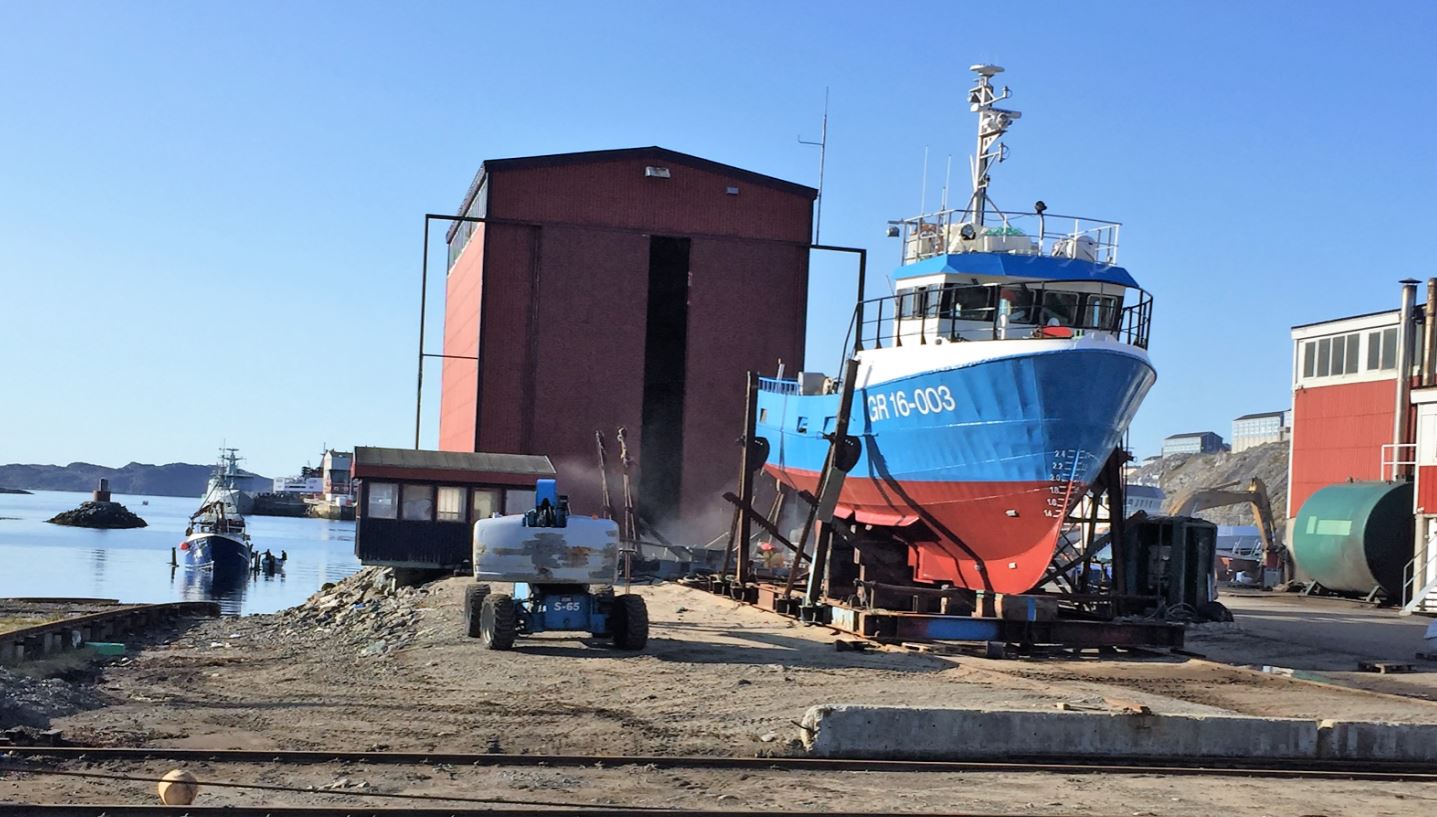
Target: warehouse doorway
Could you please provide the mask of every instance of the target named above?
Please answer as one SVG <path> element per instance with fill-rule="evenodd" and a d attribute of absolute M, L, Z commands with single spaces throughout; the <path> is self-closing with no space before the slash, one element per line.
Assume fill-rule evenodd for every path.
<path fill-rule="evenodd" d="M 684 404 L 686 380 L 690 239 L 652 235 L 650 248 L 645 347 L 639 494 L 642 514 L 653 523 L 670 518 L 679 510 L 682 477 Z"/>

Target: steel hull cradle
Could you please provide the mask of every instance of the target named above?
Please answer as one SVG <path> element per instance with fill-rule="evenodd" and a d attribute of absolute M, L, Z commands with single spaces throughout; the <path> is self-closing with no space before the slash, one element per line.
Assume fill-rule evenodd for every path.
<path fill-rule="evenodd" d="M 948 345 L 966 361 L 943 368 L 943 347 L 927 353 L 937 367 L 892 378 L 883 378 L 884 356 L 904 355 L 904 348 L 859 353 L 860 367 L 848 431 L 862 442 L 862 453 L 843 485 L 838 504 L 838 517 L 901 531 L 915 580 L 1000 593 L 1023 593 L 1037 585 L 1052 560 L 1067 510 L 1083 495 L 1113 451 L 1156 377 L 1143 350 L 1120 344 L 1075 340 L 1031 342 L 1031 353 L 1020 340 Z M 791 381 L 767 381 L 759 391 L 756 433 L 770 442 L 767 472 L 792 488 L 816 493 L 839 400 L 837 394 L 801 395 Z M 991 346 L 999 356 L 975 359 L 973 346 Z"/>

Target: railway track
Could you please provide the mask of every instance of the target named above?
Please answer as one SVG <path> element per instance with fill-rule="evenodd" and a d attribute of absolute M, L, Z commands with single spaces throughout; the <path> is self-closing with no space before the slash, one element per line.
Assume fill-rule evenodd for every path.
<path fill-rule="evenodd" d="M 1156 775 L 1167 776 L 1235 776 L 1286 779 L 1323 779 L 1437 783 L 1437 768 L 1429 763 L 1362 762 L 1303 759 L 1185 757 L 1177 758 L 1011 757 L 989 760 L 937 761 L 878 760 L 794 757 L 519 755 L 478 753 L 279 750 L 203 750 L 170 748 L 68 747 L 10 747 L 0 754 L 0 770 L 6 770 L 5 759 L 22 759 L 100 762 L 163 760 L 192 763 L 231 764 L 321 764 L 338 762 L 380 765 L 438 765 L 497 767 L 603 767 L 642 766 L 667 769 L 720 769 L 825 772 L 930 773 L 1031 773 Z M 8 771 L 25 771 L 23 765 L 9 765 Z"/>
<path fill-rule="evenodd" d="M 631 808 L 401 808 L 377 808 L 366 806 L 111 806 L 16 806 L 0 803 L 0 817 L 121 817 L 182 816 L 199 817 L 205 814 L 221 814 L 225 817 L 504 817 L 532 814 L 541 817 L 749 817 L 764 816 L 787 817 L 994 817 L 993 814 L 965 813 L 912 813 L 872 811 L 743 811 L 700 811 L 682 810 L 638 811 Z M 1040 814 L 1025 813 L 1025 817 L 1044 817 Z"/>

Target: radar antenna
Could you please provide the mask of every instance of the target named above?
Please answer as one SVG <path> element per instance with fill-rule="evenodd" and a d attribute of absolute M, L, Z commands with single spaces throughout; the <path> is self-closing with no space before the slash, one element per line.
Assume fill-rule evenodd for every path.
<path fill-rule="evenodd" d="M 973 223 L 977 226 L 984 225 L 984 212 L 988 204 L 989 171 L 993 164 L 1001 163 L 1007 156 L 1007 148 L 999 140 L 1015 120 L 1021 117 L 1021 112 L 993 107 L 995 103 L 1008 99 L 1012 95 L 1006 85 L 997 93 L 991 83 L 992 77 L 1005 69 L 997 65 L 980 64 L 971 66 L 970 70 L 978 75 L 977 84 L 969 93 L 970 110 L 979 114 L 978 123 L 977 151 L 971 163 L 973 190 L 968 209 L 973 212 Z"/>

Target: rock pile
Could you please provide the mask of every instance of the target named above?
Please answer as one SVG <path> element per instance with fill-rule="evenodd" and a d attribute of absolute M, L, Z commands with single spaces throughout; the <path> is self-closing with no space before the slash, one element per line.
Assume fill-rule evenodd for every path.
<path fill-rule="evenodd" d="M 108 529 L 135 528 L 148 526 L 144 520 L 117 502 L 106 502 L 86 501 L 75 509 L 58 514 L 47 521 L 54 524 L 69 526 Z"/>
<path fill-rule="evenodd" d="M 35 679 L 0 667 L 0 730 L 18 726 L 29 727 L 46 727 L 52 718 L 104 705 L 104 697 L 88 685 L 70 683 L 60 679 Z"/>
<path fill-rule="evenodd" d="M 354 647 L 360 656 L 380 656 L 408 646 L 423 632 L 418 628 L 422 613 L 419 604 L 426 594 L 424 588 L 396 587 L 393 570 L 389 568 L 367 567 L 337 583 L 326 586 L 303 603 L 279 614 L 287 636 L 297 629 L 316 632 L 327 640 L 341 642 Z"/>

